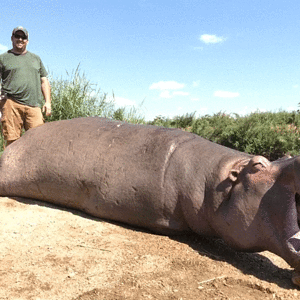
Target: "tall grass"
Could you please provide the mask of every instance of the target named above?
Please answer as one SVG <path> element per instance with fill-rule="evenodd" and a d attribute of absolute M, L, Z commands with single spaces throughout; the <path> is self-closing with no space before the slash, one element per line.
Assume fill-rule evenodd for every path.
<path fill-rule="evenodd" d="M 115 120 L 123 121 L 134 124 L 144 124 L 146 123 L 145 118 L 142 113 L 141 111 L 141 107 L 143 104 L 143 102 L 142 102 L 139 107 L 132 106 L 126 107 L 125 106 L 117 108 L 111 115 L 110 117 Z"/>
<path fill-rule="evenodd" d="M 50 78 L 52 103 L 52 115 L 46 118 L 46 122 L 69 119 L 80 117 L 95 116 L 101 116 L 106 117 L 111 116 L 114 110 L 114 98 L 108 98 L 106 93 L 101 92 L 97 85 L 92 83 L 86 78 L 85 74 L 81 72 L 79 66 L 71 73 L 66 72 L 67 78 Z"/>
<path fill-rule="evenodd" d="M 137 124 L 144 124 L 145 120 L 141 113 L 139 108 L 133 106 L 131 107 L 125 107 L 115 108 L 115 99 L 114 94 L 110 97 L 99 89 L 97 85 L 92 83 L 86 78 L 85 74 L 80 71 L 80 67 L 78 66 L 75 71 L 70 73 L 66 72 L 67 78 L 50 78 L 52 102 L 52 115 L 46 119 L 47 122 L 82 117 L 94 116 L 105 117 Z"/>

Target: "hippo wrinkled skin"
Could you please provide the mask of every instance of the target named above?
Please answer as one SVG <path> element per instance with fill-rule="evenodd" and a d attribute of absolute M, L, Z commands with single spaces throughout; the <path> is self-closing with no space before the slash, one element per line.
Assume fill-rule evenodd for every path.
<path fill-rule="evenodd" d="M 244 251 L 261 251 L 268 250 L 284 258 L 296 271 L 300 271 L 300 236 L 297 214 L 296 195 L 300 194 L 300 157 L 291 158 L 272 162 L 263 157 L 245 154 L 208 141 L 194 134 L 175 129 L 168 129 L 154 126 L 134 125 L 95 117 L 52 122 L 28 131 L 24 136 L 6 148 L 0 160 L 0 195 L 32 198 L 83 211 L 94 216 L 122 222 L 149 229 L 157 233 L 168 234 L 193 231 L 200 235 L 219 236 L 233 248 Z"/>

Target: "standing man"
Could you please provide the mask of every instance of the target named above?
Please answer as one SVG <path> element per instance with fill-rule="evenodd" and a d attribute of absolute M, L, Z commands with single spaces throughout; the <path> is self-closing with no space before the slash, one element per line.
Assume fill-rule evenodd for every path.
<path fill-rule="evenodd" d="M 51 116 L 51 100 L 50 85 L 47 76 L 47 72 L 39 56 L 27 51 L 28 39 L 28 31 L 24 28 L 20 26 L 13 30 L 11 39 L 13 48 L 5 53 L 0 55 L 0 68 L 1 96 L 0 108 L 2 111 L 2 129 L 4 138 L 7 146 L 19 138 L 22 132 L 22 127 L 26 130 L 36 127 L 44 123 L 42 112 L 47 116 Z M 41 102 L 43 96 L 46 101 L 41 110 L 39 106 Z"/>

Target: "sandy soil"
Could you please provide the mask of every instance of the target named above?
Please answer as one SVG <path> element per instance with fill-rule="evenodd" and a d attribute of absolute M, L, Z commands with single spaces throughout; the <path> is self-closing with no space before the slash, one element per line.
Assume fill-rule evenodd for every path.
<path fill-rule="evenodd" d="M 220 240 L 197 237 L 195 235 L 176 237 L 161 236 L 119 224 L 103 221 L 72 210 L 67 210 L 39 202 L 18 198 L 0 198 L 0 226 L 2 240 L 0 247 L 0 299 L 53 300 L 91 300 L 104 299 L 108 300 L 129 299 L 216 299 L 220 300 L 235 299 L 300 299 L 300 290 L 291 281 L 292 270 L 281 258 L 268 252 L 250 254 L 236 252 L 229 248 Z"/>

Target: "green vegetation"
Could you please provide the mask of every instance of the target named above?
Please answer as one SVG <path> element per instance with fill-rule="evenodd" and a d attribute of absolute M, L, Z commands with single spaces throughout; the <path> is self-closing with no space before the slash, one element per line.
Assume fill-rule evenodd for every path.
<path fill-rule="evenodd" d="M 106 94 L 101 92 L 96 85 L 91 83 L 86 77 L 84 73 L 82 75 L 78 65 L 77 69 L 70 74 L 67 71 L 67 78 L 50 78 L 52 103 L 52 115 L 46 119 L 46 122 L 70 119 L 79 117 L 98 116 L 109 117 L 113 112 L 114 104 L 113 99 L 109 99 Z"/>
<path fill-rule="evenodd" d="M 300 115 L 299 111 L 289 112 L 283 111 L 262 113 L 258 112 L 245 116 L 240 116 L 236 114 L 229 115 L 222 112 L 216 114 L 212 116 L 208 115 L 197 118 L 195 112 L 172 118 L 172 119 L 161 116 L 157 116 L 153 121 L 146 122 L 141 112 L 140 108 L 132 107 L 128 107 L 115 108 L 115 99 L 114 94 L 110 97 L 87 79 L 78 66 L 76 70 L 71 73 L 67 73 L 65 78 L 50 78 L 52 98 L 52 116 L 47 118 L 46 122 L 82 117 L 93 116 L 105 117 L 136 124 L 147 124 L 166 127 L 179 128 L 192 132 L 209 140 L 240 151 L 264 156 L 271 160 L 277 159 L 287 154 L 294 155 L 300 155 Z M 3 146 L 3 139 L 1 135 L 0 144 L 1 150 Z"/>
<path fill-rule="evenodd" d="M 161 116 L 156 117 L 150 124 L 167 127 L 180 128 L 194 133 L 202 137 L 227 147 L 251 154 L 262 155 L 271 160 L 275 160 L 286 155 L 300 155 L 300 114 L 295 111 L 291 113 L 284 111 L 278 112 L 258 112 L 245 116 L 240 116 L 236 114 L 229 115 L 221 112 L 211 116 L 207 115 L 199 118 L 195 118 L 195 113 L 178 116 L 173 119 L 165 118 Z"/>
<path fill-rule="evenodd" d="M 299 130 L 300 122 L 300 114 L 297 112 L 291 112 L 281 111 L 276 113 L 269 112 L 263 113 L 259 112 L 253 113 L 247 116 L 241 117 L 237 115 L 227 115 L 223 113 L 219 113 L 212 116 L 205 116 L 194 121 L 191 131 L 203 137 L 212 141 L 240 151 L 258 155 L 262 155 L 271 160 L 275 160 L 285 155 L 300 155 L 300 134 Z"/>
<path fill-rule="evenodd" d="M 93 116 L 106 117 L 122 121 L 126 121 L 137 124 L 137 123 L 141 124 L 145 123 L 144 117 L 139 113 L 139 109 L 134 107 L 126 108 L 128 107 L 122 107 L 115 110 L 115 99 L 114 94 L 110 97 L 99 89 L 96 84 L 91 83 L 86 77 L 84 73 L 81 73 L 79 66 L 70 75 L 67 71 L 67 78 L 50 78 L 52 103 L 52 116 L 45 118 L 47 122 L 83 117 Z"/>
<path fill-rule="evenodd" d="M 126 107 L 121 107 L 117 109 L 111 114 L 111 118 L 115 120 L 123 121 L 134 124 L 146 124 L 145 119 L 140 110 L 140 108 L 137 108 L 133 106 L 132 106 L 128 108 Z M 143 104 L 142 102 L 141 106 Z"/>
<path fill-rule="evenodd" d="M 194 113 L 188 113 L 182 116 L 176 116 L 172 119 L 168 118 L 165 118 L 161 116 L 157 116 L 153 121 L 148 122 L 148 124 L 153 125 L 166 127 L 171 128 L 184 128 L 184 129 L 188 128 L 192 126 L 195 120 L 195 116 L 196 112 L 192 112 Z"/>

